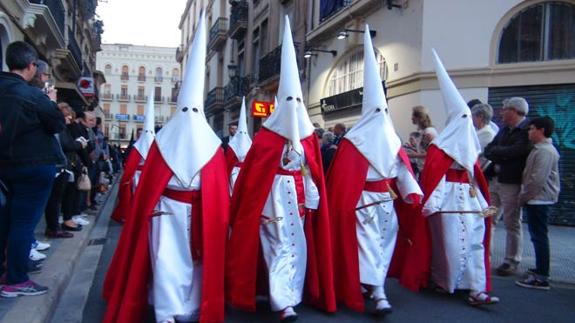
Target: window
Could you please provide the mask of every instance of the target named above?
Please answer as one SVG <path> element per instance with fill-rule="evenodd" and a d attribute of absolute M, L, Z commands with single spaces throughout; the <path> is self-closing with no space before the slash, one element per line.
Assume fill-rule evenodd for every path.
<path fill-rule="evenodd" d="M 163 71 L 161 67 L 157 67 L 155 71 L 155 79 L 154 77 L 155 82 L 162 82 L 163 78 L 162 73 L 163 75 Z"/>
<path fill-rule="evenodd" d="M 129 67 L 126 65 L 122 66 L 121 80 L 125 80 L 124 81 L 129 79 Z"/>
<path fill-rule="evenodd" d="M 145 98 L 145 87 L 143 86 L 138 86 L 137 99 L 140 100 L 144 100 Z"/>
<path fill-rule="evenodd" d="M 111 118 L 110 109 L 110 104 L 108 103 L 104 103 L 103 106 L 104 114 L 106 119 L 110 119 Z"/>
<path fill-rule="evenodd" d="M 110 74 L 112 73 L 112 68 L 111 64 L 106 64 L 105 67 L 105 74 L 109 75 Z"/>
<path fill-rule="evenodd" d="M 137 115 L 144 115 L 144 105 L 137 105 Z"/>
<path fill-rule="evenodd" d="M 120 114 L 127 114 L 127 104 L 120 104 Z"/>
<path fill-rule="evenodd" d="M 126 125 L 124 124 L 120 124 L 119 129 L 119 138 L 122 139 L 126 139 Z"/>
<path fill-rule="evenodd" d="M 172 82 L 176 82 L 180 81 L 180 73 L 178 68 L 173 68 L 172 73 Z"/>
<path fill-rule="evenodd" d="M 354 52 L 341 62 L 333 69 L 329 78 L 328 89 L 328 96 L 331 96 L 342 93 L 359 88 L 363 87 L 363 48 L 361 50 Z M 387 70 L 385 60 L 381 54 L 376 53 L 376 58 L 380 66 L 380 75 L 382 80 L 385 80 L 387 76 Z"/>
<path fill-rule="evenodd" d="M 575 5 L 560 1 L 550 1 L 528 7 L 515 15 L 503 29 L 498 49 L 498 63 L 509 63 L 542 61 L 575 58 L 575 12 Z"/>
<path fill-rule="evenodd" d="M 120 99 L 123 99 L 124 100 L 128 98 L 128 87 L 127 85 L 123 85 L 122 84 L 121 89 Z"/>
<path fill-rule="evenodd" d="M 161 87 L 155 87 L 154 96 L 154 101 L 159 102 L 163 101 L 162 100 L 161 93 Z"/>
<path fill-rule="evenodd" d="M 138 77 L 138 81 L 145 81 L 146 79 L 145 73 L 146 71 L 144 66 L 140 66 L 139 68 Z"/>
<path fill-rule="evenodd" d="M 261 54 L 260 50 L 259 39 L 259 28 L 257 28 L 253 31 L 252 44 L 252 62 L 251 71 L 254 75 L 258 75 L 259 73 L 259 62 Z"/>
<path fill-rule="evenodd" d="M 245 67 L 244 56 L 245 52 L 244 47 L 244 41 L 242 40 L 243 41 L 238 42 L 238 53 L 237 72 L 236 76 L 237 75 L 241 77 L 245 75 Z"/>

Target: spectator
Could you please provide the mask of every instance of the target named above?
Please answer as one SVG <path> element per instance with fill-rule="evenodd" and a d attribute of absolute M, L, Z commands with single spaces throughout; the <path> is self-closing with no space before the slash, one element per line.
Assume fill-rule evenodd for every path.
<path fill-rule="evenodd" d="M 0 180 L 7 188 L 7 202 L 0 210 L 0 279 L 4 285 L 0 292 L 2 297 L 12 297 L 44 294 L 49 289 L 30 280 L 27 273 L 30 250 L 34 237 L 34 230 L 41 216 L 49 196 L 55 173 L 55 164 L 61 162 L 57 141 L 53 135 L 61 131 L 65 126 L 63 115 L 56 107 L 56 90 L 51 89 L 46 93 L 27 84 L 34 76 L 37 68 L 36 63 L 38 56 L 34 48 L 25 42 L 18 41 L 10 44 L 6 50 L 6 62 L 10 72 L 0 72 L 0 105 L 2 109 L 0 116 Z"/>
<path fill-rule="evenodd" d="M 528 113 L 528 102 L 522 97 L 513 97 L 503 101 L 502 119 L 504 126 L 498 133 L 490 144 L 484 148 L 484 157 L 493 162 L 494 166 L 485 171 L 489 174 L 493 173 L 490 169 L 494 171 L 497 177 L 496 187 L 491 189 L 499 196 L 501 204 L 501 210 L 506 231 L 506 247 L 504 263 L 496 269 L 496 273 L 501 276 L 508 276 L 515 272 L 522 256 L 522 244 L 521 211 L 518 202 L 518 196 L 520 192 L 521 179 L 527 157 L 531 148 L 528 136 L 528 121 L 525 117 Z"/>
<path fill-rule="evenodd" d="M 321 150 L 322 159 L 324 174 L 327 174 L 327 172 L 334 156 L 337 149 L 337 145 L 334 145 L 335 137 L 333 133 L 329 131 L 325 131 L 322 136 L 321 142 L 321 146 L 320 150 Z"/>
<path fill-rule="evenodd" d="M 89 174 L 91 168 L 94 168 L 93 162 L 91 156 L 95 148 L 95 142 L 93 132 L 91 129 L 96 123 L 96 118 L 93 112 L 88 111 L 86 112 L 78 112 L 76 122 L 70 125 L 70 133 L 75 140 L 81 138 L 88 143 L 86 147 L 81 150 L 78 154 L 81 165 L 78 166 L 81 172 L 82 167 L 86 167 Z M 80 214 L 87 209 L 88 193 L 85 191 L 80 191 L 75 188 L 77 197 L 75 200 L 76 204 L 73 209 L 74 214 Z"/>
<path fill-rule="evenodd" d="M 228 144 L 230 139 L 234 136 L 237 131 L 238 126 L 238 122 L 232 122 L 228 124 L 228 131 L 229 135 L 223 138 L 222 139 L 222 148 L 224 148 L 224 151 L 227 150 Z"/>
<path fill-rule="evenodd" d="M 425 159 L 429 145 L 438 134 L 436 128 L 432 124 L 431 120 L 429 116 L 426 108 L 422 106 L 416 106 L 412 108 L 412 114 L 411 119 L 413 124 L 417 126 L 417 130 L 420 134 L 419 144 L 417 148 L 417 152 L 408 153 L 409 159 L 414 159 L 419 172 L 422 172 Z"/>
<path fill-rule="evenodd" d="M 403 144 L 403 147 L 408 156 L 411 154 L 416 154 L 418 150 L 419 143 L 421 139 L 421 133 L 419 132 L 413 132 L 411 133 L 410 133 L 408 141 Z M 412 157 L 411 159 L 410 157 L 410 162 L 415 175 L 417 179 L 418 178 L 420 171 L 419 167 L 417 164 L 417 159 Z"/>
<path fill-rule="evenodd" d="M 495 130 L 490 126 L 490 123 L 493 115 L 493 111 L 492 107 L 488 104 L 479 103 L 475 105 L 471 108 L 472 119 L 479 141 L 482 150 L 492 141 L 496 134 Z M 481 153 L 479 160 L 482 169 L 486 169 L 485 168 L 489 162 Z"/>
<path fill-rule="evenodd" d="M 550 289 L 548 280 L 550 263 L 550 255 L 547 222 L 552 205 L 557 202 L 560 189 L 560 182 L 558 166 L 559 154 L 552 144 L 551 136 L 554 129 L 554 122 L 550 117 L 535 118 L 530 122 L 528 131 L 529 139 L 534 145 L 527 159 L 525 168 L 522 177 L 522 186 L 518 204 L 523 207 L 526 213 L 529 230 L 535 253 L 536 268 L 528 270 L 528 275 L 524 280 L 516 281 L 516 284 L 522 287 L 546 290 Z"/>
<path fill-rule="evenodd" d="M 478 99 L 473 99 L 469 101 L 468 100 L 467 104 L 470 109 L 474 108 L 472 107 L 478 104 L 482 104 L 482 102 Z M 499 130 L 499 126 L 492 121 L 491 122 L 490 120 L 489 125 L 494 131 L 496 134 Z M 492 111 L 493 113 L 493 110 Z"/>
<path fill-rule="evenodd" d="M 347 131 L 345 124 L 341 123 L 337 123 L 333 128 L 333 133 L 335 136 L 335 138 L 333 144 L 337 146 L 345 135 Z"/>

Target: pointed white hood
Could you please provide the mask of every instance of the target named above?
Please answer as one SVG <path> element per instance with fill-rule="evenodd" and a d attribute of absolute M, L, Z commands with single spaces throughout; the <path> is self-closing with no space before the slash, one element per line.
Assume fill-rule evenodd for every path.
<path fill-rule="evenodd" d="M 139 137 L 134 146 L 138 151 L 144 160 L 146 159 L 149 149 L 154 140 L 155 134 L 155 108 L 154 103 L 153 90 L 148 97 L 147 104 L 145 108 L 144 127 L 140 137 Z"/>
<path fill-rule="evenodd" d="M 379 174 L 385 178 L 390 177 L 391 170 L 396 161 L 401 144 L 400 139 L 395 131 L 390 115 L 379 72 L 379 67 L 376 60 L 371 40 L 369 28 L 366 24 L 364 35 L 364 80 L 362 110 L 362 115 L 356 125 L 344 136 L 353 143 L 363 156 L 368 160 L 370 164 Z"/>
<path fill-rule="evenodd" d="M 243 162 L 251 146 L 252 142 L 248 132 L 245 101 L 245 97 L 242 97 L 242 103 L 238 123 L 238 127 L 236 133 L 230 140 L 228 144 L 229 146 L 234 152 L 239 162 Z"/>
<path fill-rule="evenodd" d="M 442 132 L 434 139 L 433 143 L 467 170 L 473 175 L 474 166 L 481 151 L 480 144 L 472 122 L 471 113 L 469 108 L 446 71 L 439 57 L 434 49 L 432 49 L 436 73 L 442 95 L 447 116 L 447 120 L 446 125 Z"/>
<path fill-rule="evenodd" d="M 309 118 L 306 107 L 303 102 L 303 96 L 300 82 L 295 50 L 288 16 L 285 16 L 285 24 L 282 44 L 281 63 L 281 70 L 277 98 L 277 104 L 273 113 L 263 124 L 264 127 L 288 139 L 292 142 L 297 152 L 303 152 L 303 148 L 301 147 L 300 140 L 306 138 L 314 133 L 314 128 Z"/>
<path fill-rule="evenodd" d="M 205 14 L 201 13 L 197 29 L 189 53 L 183 81 L 177 101 L 177 109 L 173 116 L 157 134 L 156 141 L 162 156 L 181 184 L 186 187 L 190 186 L 193 178 L 212 157 L 220 147 L 221 141 L 213 131 L 207 122 L 204 112 L 204 102 L 203 98 L 205 79 L 206 48 L 207 44 L 206 37 Z"/>

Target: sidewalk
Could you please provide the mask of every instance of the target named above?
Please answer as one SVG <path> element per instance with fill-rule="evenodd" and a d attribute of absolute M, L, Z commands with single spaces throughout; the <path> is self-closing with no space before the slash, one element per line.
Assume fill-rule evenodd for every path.
<path fill-rule="evenodd" d="M 75 270 L 76 265 L 87 245 L 93 243 L 89 238 L 95 226 L 97 220 L 102 216 L 109 217 L 114 205 L 117 192 L 117 186 L 115 182 L 106 194 L 97 199 L 100 204 L 97 211 L 89 213 L 89 225 L 79 232 L 74 232 L 74 237 L 66 239 L 47 239 L 44 235 L 45 223 L 43 217 L 36 229 L 36 239 L 48 242 L 52 245 L 47 251 L 43 251 L 47 256 L 40 273 L 30 275 L 31 279 L 50 288 L 47 294 L 39 296 L 23 297 L 12 299 L 0 298 L 0 322 L 12 322 L 43 323 L 48 322 L 54 311 Z M 118 180 L 121 175 L 116 175 L 114 181 Z"/>
<path fill-rule="evenodd" d="M 47 253 L 48 257 L 44 264 L 42 272 L 31 277 L 40 283 L 50 287 L 48 294 L 34 297 L 22 297 L 15 299 L 8 299 L 0 298 L 0 322 L 22 322 L 39 323 L 50 322 L 56 308 L 61 299 L 74 271 L 78 270 L 77 265 L 81 256 L 86 253 L 87 246 L 98 244 L 98 241 L 90 241 L 90 237 L 105 236 L 105 233 L 95 234 L 101 229 L 96 228 L 96 221 L 100 222 L 100 227 L 107 229 L 107 224 L 115 203 L 117 191 L 117 186 L 115 183 L 106 196 L 102 197 L 100 208 L 96 216 L 91 216 L 89 225 L 79 233 L 75 233 L 75 237 L 71 239 L 58 239 L 50 241 L 52 246 Z M 575 289 L 575 248 L 571 247 L 575 244 L 575 227 L 565 227 L 551 226 L 549 230 L 551 245 L 551 272 L 552 286 L 563 287 L 570 289 Z M 494 254 L 492 260 L 493 269 L 502 262 L 505 248 L 505 231 L 501 222 L 495 229 Z M 524 225 L 524 257 L 519 269 L 519 274 L 534 265 L 534 255 L 526 225 Z M 43 232 L 44 224 L 40 223 L 37 236 L 40 240 L 44 240 Z M 95 285 L 102 282 L 94 282 Z"/>

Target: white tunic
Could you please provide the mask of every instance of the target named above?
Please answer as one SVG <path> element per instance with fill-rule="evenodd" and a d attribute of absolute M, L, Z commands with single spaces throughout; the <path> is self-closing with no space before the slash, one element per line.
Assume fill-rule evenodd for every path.
<path fill-rule="evenodd" d="M 168 213 L 152 217 L 150 236 L 150 253 L 153 275 L 153 280 L 151 284 L 150 303 L 154 306 L 157 322 L 173 318 L 184 320 L 197 319 L 200 307 L 202 272 L 202 264 L 193 263 L 190 247 L 191 235 L 191 217 L 192 205 L 161 196 L 159 201 L 154 211 L 160 211 Z M 174 190 L 183 190 L 176 178 L 172 176 L 166 188 Z M 194 178 L 191 186 L 192 190 L 200 190 L 200 175 Z"/>
<path fill-rule="evenodd" d="M 230 176 L 230 195 L 231 193 L 232 195 L 235 184 L 236 181 L 240 171 L 240 167 L 236 166 L 235 165 L 232 169 Z"/>
<path fill-rule="evenodd" d="M 304 230 L 304 219 L 299 215 L 296 186 L 293 176 L 277 174 L 274 179 L 271 189 L 262 212 L 260 231 L 260 239 L 264 258 L 269 275 L 270 304 L 273 311 L 278 311 L 290 306 L 295 306 L 301 302 L 305 279 L 307 256 L 306 240 Z M 309 169 L 303 178 L 305 193 L 305 208 L 317 209 L 319 202 L 319 193 L 309 174 Z M 304 156 L 299 156 L 294 152 L 289 153 L 290 164 L 280 166 L 286 170 L 300 170 L 301 164 L 305 162 Z"/>
<path fill-rule="evenodd" d="M 489 207 L 479 188 L 475 184 L 476 197 L 470 196 L 470 183 L 447 182 L 445 174 L 423 207 L 423 214 L 430 217 L 430 228 L 432 240 L 432 280 L 438 285 L 447 291 L 453 293 L 455 289 L 469 289 L 475 291 L 486 291 L 486 283 L 483 240 L 485 231 L 484 217 L 473 214 L 433 214 L 442 211 L 481 211 Z"/>
<path fill-rule="evenodd" d="M 358 243 L 358 251 L 360 271 L 360 283 L 375 286 L 383 286 L 394 250 L 399 226 L 396 212 L 394 208 L 394 203 L 389 192 L 373 192 L 363 190 L 357 205 L 359 207 L 382 200 L 386 202 L 364 208 L 356 211 L 356 231 Z M 406 200 L 409 194 L 421 194 L 418 184 L 402 162 L 398 158 L 389 173 L 391 178 L 395 178 L 400 191 L 396 193 Z M 369 165 L 366 181 L 378 181 L 384 179 L 373 167 Z"/>

